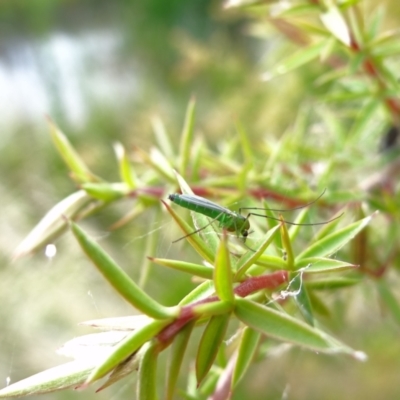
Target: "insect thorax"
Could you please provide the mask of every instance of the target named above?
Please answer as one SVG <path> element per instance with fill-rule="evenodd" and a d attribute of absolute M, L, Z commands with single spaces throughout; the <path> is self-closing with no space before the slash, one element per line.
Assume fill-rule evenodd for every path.
<path fill-rule="evenodd" d="M 232 212 L 232 214 L 230 215 L 225 215 L 224 221 L 221 221 L 220 226 L 225 228 L 226 229 L 231 232 L 235 232 L 238 236 L 247 236 L 250 225 L 248 219 L 239 214 Z"/>

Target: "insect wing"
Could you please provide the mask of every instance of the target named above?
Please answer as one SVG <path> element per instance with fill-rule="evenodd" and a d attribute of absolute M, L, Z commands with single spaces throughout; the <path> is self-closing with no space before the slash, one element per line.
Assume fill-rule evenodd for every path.
<path fill-rule="evenodd" d="M 211 201 L 202 197 L 194 195 L 187 195 L 183 194 L 179 196 L 181 199 L 191 203 L 195 205 L 201 206 L 207 208 L 212 211 L 222 214 L 236 215 L 234 212 Z"/>
<path fill-rule="evenodd" d="M 205 229 L 202 229 L 200 233 L 203 238 L 207 243 L 210 248 L 214 251 L 216 251 L 219 242 L 218 239 L 217 232 L 212 224 L 210 224 L 210 217 L 198 212 L 196 212 L 195 207 L 191 208 L 191 214 L 194 225 L 196 229 L 200 229 L 205 226 Z M 199 196 L 194 195 L 180 194 L 180 199 L 186 202 L 188 202 L 193 206 L 205 207 L 218 213 L 224 212 L 224 208 L 219 206 L 218 205 Z"/>

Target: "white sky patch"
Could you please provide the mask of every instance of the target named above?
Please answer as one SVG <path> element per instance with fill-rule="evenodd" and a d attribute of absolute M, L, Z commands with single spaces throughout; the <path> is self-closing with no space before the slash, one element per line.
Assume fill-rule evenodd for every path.
<path fill-rule="evenodd" d="M 131 64 L 122 66 L 116 63 L 122 42 L 122 36 L 117 30 L 107 29 L 79 32 L 75 35 L 63 32 L 56 32 L 44 40 L 29 39 L 17 41 L 13 47 L 7 50 L 7 58 L 0 61 L 0 108 L 3 112 L 0 127 L 8 127 L 18 125 L 20 120 L 41 120 L 45 114 L 51 114 L 52 106 L 60 107 L 73 124 L 80 126 L 85 123 L 88 102 L 94 101 L 116 107 L 124 98 L 128 98 L 135 94 L 140 80 Z"/>

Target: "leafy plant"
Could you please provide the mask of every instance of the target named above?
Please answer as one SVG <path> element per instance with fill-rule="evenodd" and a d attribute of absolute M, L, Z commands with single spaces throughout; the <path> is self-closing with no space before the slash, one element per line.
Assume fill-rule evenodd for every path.
<path fill-rule="evenodd" d="M 301 227 L 297 224 L 288 230 L 284 221 L 268 220 L 273 224 L 266 235 L 251 244 L 251 249 L 241 248 L 231 242 L 225 230 L 220 238 L 209 218 L 193 212 L 194 226 L 207 226 L 199 235 L 191 235 L 193 228 L 170 205 L 163 201 L 165 207 L 186 236 L 186 240 L 200 256 L 205 264 L 170 259 L 150 258 L 152 262 L 190 274 L 203 281 L 175 307 L 165 307 L 143 291 L 72 219 L 79 219 L 124 197 L 136 197 L 136 208 L 159 207 L 158 197 L 165 191 L 151 183 L 156 175 L 159 180 L 171 180 L 171 185 L 178 184 L 182 193 L 194 193 L 182 177 L 173 171 L 170 161 L 157 149 L 148 154 L 140 150 L 141 158 L 154 170 L 147 183 L 134 175 L 121 146 L 117 147 L 122 183 L 107 183 L 94 176 L 88 169 L 61 132 L 51 123 L 52 136 L 62 156 L 71 170 L 71 175 L 83 188 L 54 207 L 17 249 L 17 257 L 35 250 L 68 226 L 84 251 L 117 292 L 144 315 L 127 319 L 98 320 L 89 323 L 117 333 L 103 350 L 82 358 L 78 349 L 88 341 L 94 348 L 102 346 L 103 333 L 73 341 L 65 346 L 77 359 L 73 362 L 44 372 L 5 388 L 0 392 L 2 396 L 44 393 L 73 386 L 83 387 L 107 375 L 108 379 L 100 388 L 105 387 L 138 368 L 138 397 L 143 398 L 155 398 L 157 356 L 167 348 L 172 347 L 166 398 L 173 398 L 176 392 L 176 383 L 185 351 L 193 329 L 206 325 L 198 347 L 195 371 L 199 397 L 207 395 L 226 396 L 235 387 L 250 365 L 251 359 L 256 356 L 261 342 L 274 339 L 287 342 L 321 352 L 349 354 L 362 359 L 362 353 L 355 351 L 316 326 L 310 294 L 322 288 L 326 290 L 356 284 L 360 278 L 357 273 L 338 280 L 337 272 L 353 271 L 357 266 L 347 262 L 329 258 L 365 227 L 370 222 L 371 216 L 338 229 L 339 218 L 327 223 L 298 255 L 293 247 Z M 194 101 L 189 104 L 181 142 L 181 158 L 178 163 L 182 172 L 194 167 L 188 165 L 193 133 Z M 228 326 L 240 338 L 225 346 Z M 293 298 L 303 319 L 287 309 Z M 217 360 L 218 354 L 231 354 L 230 360 L 221 365 Z M 295 223 L 302 224 L 309 210 L 305 208 Z M 241 192 L 232 190 L 230 196 L 239 196 Z M 162 140 L 172 147 L 167 135 Z M 299 200 L 288 199 L 289 204 Z M 220 369 L 212 368 L 216 362 Z"/>
<path fill-rule="evenodd" d="M 69 229 L 92 262 L 118 293 L 143 314 L 130 317 L 90 321 L 86 324 L 110 331 L 75 339 L 65 345 L 64 353 L 75 357 L 75 361 L 38 374 L 1 390 L 0 397 L 19 396 L 35 393 L 45 393 L 70 387 L 84 387 L 107 376 L 99 390 L 138 370 L 137 394 L 140 399 L 157 398 L 157 360 L 162 351 L 171 348 L 165 397 L 171 400 L 178 392 L 186 399 L 224 399 L 230 396 L 255 359 L 265 356 L 264 344 L 275 345 L 277 341 L 329 354 L 342 353 L 364 361 L 365 355 L 332 336 L 317 317 L 330 313 L 321 294 L 359 285 L 366 276 L 373 277 L 381 298 L 396 319 L 400 321 L 400 308 L 384 274 L 390 265 L 398 266 L 398 252 L 394 244 L 398 233 L 392 234 L 399 209 L 393 181 L 394 171 L 391 155 L 386 155 L 386 166 L 370 177 L 382 161 L 371 163 L 369 156 L 372 148 L 371 129 L 387 124 L 386 117 L 394 125 L 399 115 L 399 82 L 384 61 L 399 51 L 396 33 L 378 33 L 380 14 L 375 15 L 370 24 L 364 24 L 357 1 L 329 2 L 299 2 L 276 12 L 270 2 L 227 2 L 227 7 L 240 6 L 253 18 L 254 28 L 259 25 L 260 17 L 268 12 L 270 24 L 301 48 L 267 73 L 263 78 L 275 77 L 320 60 L 312 89 L 325 104 L 308 113 L 300 113 L 292 128 L 278 141 L 272 141 L 255 147 L 240 122 L 236 122 L 236 135 L 213 151 L 195 131 L 195 100 L 189 101 L 178 150 L 159 120 L 154 125 L 156 146 L 148 151 L 135 148 L 133 165 L 121 143 L 115 146 L 121 182 L 108 182 L 92 173 L 61 131 L 50 121 L 52 138 L 79 189 L 55 206 L 16 249 L 15 258 L 31 253 Z M 181 229 L 187 243 L 196 251 L 201 260 L 167 259 L 148 255 L 151 262 L 192 275 L 198 285 L 175 306 L 166 307 L 144 291 L 76 222 L 125 198 L 132 199 L 132 210 L 113 226 L 119 227 L 141 214 L 163 207 Z M 267 200 L 291 208 L 307 204 L 326 188 L 326 193 L 316 204 L 301 211 L 289 229 L 285 221 L 290 219 L 273 213 L 265 202 L 265 219 L 250 218 L 253 231 L 247 249 L 203 215 L 192 212 L 190 223 L 182 217 L 183 209 L 178 210 L 165 201 L 166 195 L 177 191 L 215 199 L 221 204 L 244 204 L 248 207 L 260 207 L 260 200 Z M 185 391 L 178 383 L 178 378 L 193 332 L 201 329 L 202 333 L 193 364 L 195 372 L 187 374 L 188 387 Z M 380 222 L 385 228 L 371 238 L 367 227 L 375 214 L 373 209 L 380 209 L 388 218 Z M 313 235 L 302 224 L 319 220 L 330 220 Z M 382 242 L 394 248 L 390 257 L 380 251 Z M 317 119 L 323 127 L 323 136 L 314 133 Z M 95 351 L 82 356 L 81 349 L 89 344 Z M 352 240 L 352 255 L 340 250 Z M 334 103 L 335 113 L 325 105 Z M 205 227 L 198 234 L 192 235 L 193 230 Z"/>

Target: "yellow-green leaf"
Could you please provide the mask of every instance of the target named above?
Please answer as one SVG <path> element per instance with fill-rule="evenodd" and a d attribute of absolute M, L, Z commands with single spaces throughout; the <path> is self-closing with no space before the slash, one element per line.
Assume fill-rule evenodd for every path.
<path fill-rule="evenodd" d="M 226 314 L 215 316 L 211 318 L 204 331 L 198 348 L 196 360 L 196 374 L 198 385 L 200 384 L 213 364 L 219 348 L 224 338 L 227 326 L 231 315 L 227 312 Z"/>
<path fill-rule="evenodd" d="M 170 268 L 197 276 L 207 279 L 212 279 L 213 275 L 214 269 L 210 267 L 198 264 L 191 263 L 183 261 L 166 259 L 156 258 L 149 257 L 149 260 L 160 265 L 165 266 Z"/>
<path fill-rule="evenodd" d="M 49 119 L 48 120 L 50 129 L 50 133 L 54 143 L 59 153 L 68 167 L 71 171 L 78 182 L 87 182 L 98 181 L 99 179 L 94 176 L 90 171 L 84 162 L 76 151 L 71 144 L 67 138 L 55 124 Z"/>
<path fill-rule="evenodd" d="M 130 356 L 134 354 L 141 346 L 153 338 L 166 326 L 172 321 L 170 320 L 155 320 L 132 332 L 114 347 L 112 353 L 105 358 L 92 372 L 86 381 L 85 386 L 90 383 L 102 378 Z"/>
<path fill-rule="evenodd" d="M 137 400 L 157 400 L 157 365 L 159 350 L 157 343 L 146 343 L 143 348 L 140 362 L 138 375 L 137 396 Z"/>
<path fill-rule="evenodd" d="M 173 344 L 171 350 L 171 359 L 168 368 L 168 375 L 166 393 L 166 399 L 170 400 L 174 399 L 174 396 L 179 373 L 184 355 L 187 347 L 188 342 L 192 332 L 195 323 L 196 322 L 192 321 L 185 326 L 174 338 Z"/>
<path fill-rule="evenodd" d="M 136 308 L 152 318 L 166 318 L 178 315 L 178 308 L 171 308 L 163 306 L 145 293 L 115 262 L 110 256 L 75 223 L 69 222 L 73 233 L 84 251 L 107 280 L 118 292 L 123 297 Z"/>
<path fill-rule="evenodd" d="M 189 164 L 191 147 L 193 140 L 194 127 L 195 109 L 195 100 L 193 96 L 189 102 L 186 113 L 183 129 L 181 136 L 180 149 L 179 153 L 181 158 L 180 159 L 180 166 L 179 171 L 182 176 L 187 175 Z"/>
<path fill-rule="evenodd" d="M 361 220 L 351 224 L 346 227 L 339 230 L 326 236 L 314 243 L 305 250 L 296 258 L 296 262 L 297 262 L 305 258 L 316 257 L 324 257 L 332 254 L 337 251 L 351 240 L 363 229 L 368 225 L 372 218 L 376 214 L 374 214 Z"/>
<path fill-rule="evenodd" d="M 221 300 L 230 302 L 234 302 L 233 283 L 229 249 L 227 245 L 227 236 L 226 232 L 224 232 L 222 240 L 220 241 L 220 245 L 217 251 L 215 262 L 214 277 L 214 283 L 217 295 Z"/>
<path fill-rule="evenodd" d="M 235 305 L 235 314 L 240 321 L 266 335 L 283 341 L 288 342 L 321 352 L 334 353 L 342 352 L 357 356 L 356 352 L 346 345 L 341 343 L 326 333 L 288 315 L 246 299 L 237 298 Z"/>
<path fill-rule="evenodd" d="M 83 189 L 68 196 L 53 207 L 42 219 L 28 235 L 18 246 L 15 250 L 13 258 L 18 258 L 24 256 L 37 250 L 59 235 L 67 228 L 67 223 L 66 218 L 73 218 L 86 207 L 95 202 Z"/>
<path fill-rule="evenodd" d="M 248 369 L 255 354 L 261 335 L 261 333 L 249 327 L 245 327 L 242 333 L 238 350 L 238 354 L 233 374 L 232 379 L 231 387 L 234 388 L 244 375 Z"/>

